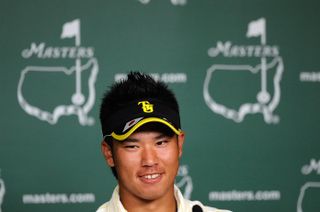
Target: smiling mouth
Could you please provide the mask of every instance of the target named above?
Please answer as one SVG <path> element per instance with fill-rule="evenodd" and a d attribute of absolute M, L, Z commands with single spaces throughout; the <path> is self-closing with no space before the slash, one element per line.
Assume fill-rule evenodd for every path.
<path fill-rule="evenodd" d="M 140 180 L 145 183 L 150 184 L 154 184 L 160 182 L 162 178 L 162 174 L 160 173 L 155 173 L 153 174 L 148 174 L 140 176 Z"/>
<path fill-rule="evenodd" d="M 146 175 L 142 176 L 143 178 L 148 179 L 155 179 L 159 177 L 161 175 L 159 174 L 149 174 L 151 175 Z"/>

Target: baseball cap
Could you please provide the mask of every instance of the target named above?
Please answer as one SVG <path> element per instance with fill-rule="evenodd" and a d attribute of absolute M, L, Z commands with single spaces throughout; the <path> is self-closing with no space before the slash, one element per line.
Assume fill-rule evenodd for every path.
<path fill-rule="evenodd" d="M 180 128 L 180 119 L 179 112 L 173 109 L 168 105 L 164 102 L 160 101 L 156 99 L 138 99 L 140 100 L 133 101 L 129 103 L 125 106 L 120 108 L 120 109 L 107 119 L 105 125 L 106 125 L 105 129 L 103 133 L 104 138 L 111 137 L 117 140 L 122 141 L 126 139 L 140 127 L 147 123 L 154 122 L 163 124 L 171 129 L 175 134 L 179 135 L 183 132 Z"/>

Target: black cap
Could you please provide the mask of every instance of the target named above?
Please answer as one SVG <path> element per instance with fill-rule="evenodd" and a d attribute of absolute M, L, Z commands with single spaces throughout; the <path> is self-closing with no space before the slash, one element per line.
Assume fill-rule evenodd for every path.
<path fill-rule="evenodd" d="M 164 102 L 154 99 L 140 99 L 135 101 L 134 101 L 121 108 L 109 118 L 106 121 L 106 129 L 103 133 L 104 138 L 110 136 L 117 140 L 121 141 L 126 139 L 140 127 L 147 123 L 154 122 L 161 123 L 165 125 L 171 129 L 175 134 L 180 135 L 182 131 L 181 132 L 180 125 L 180 119 L 179 112 L 174 110 L 170 107 Z"/>

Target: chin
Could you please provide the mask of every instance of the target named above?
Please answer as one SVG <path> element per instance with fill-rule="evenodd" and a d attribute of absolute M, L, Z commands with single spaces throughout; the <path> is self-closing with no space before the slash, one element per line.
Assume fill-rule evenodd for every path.
<path fill-rule="evenodd" d="M 142 199 L 146 201 L 151 201 L 159 199 L 164 195 L 161 193 L 148 192 L 143 194 L 139 197 Z"/>
<path fill-rule="evenodd" d="M 158 185 L 153 187 L 151 186 L 145 188 L 141 190 L 140 191 L 140 196 L 142 199 L 150 201 L 158 199 L 162 197 L 168 193 L 168 189 L 166 189 L 164 185 L 160 185 L 160 184 Z"/>

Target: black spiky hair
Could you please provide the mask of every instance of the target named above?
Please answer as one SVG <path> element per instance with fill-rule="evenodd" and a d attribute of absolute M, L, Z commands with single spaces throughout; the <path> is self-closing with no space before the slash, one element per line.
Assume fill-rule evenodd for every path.
<path fill-rule="evenodd" d="M 113 114 L 120 109 L 126 106 L 128 103 L 138 99 L 149 98 L 156 99 L 160 101 L 164 102 L 172 109 L 179 113 L 179 107 L 175 96 L 168 86 L 162 82 L 154 80 L 151 76 L 140 72 L 130 72 L 127 76 L 127 78 L 118 82 L 114 83 L 110 88 L 104 95 L 101 105 L 100 110 L 100 120 L 103 133 L 105 130 L 105 122 L 111 114 Z"/>

